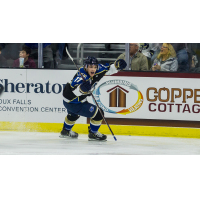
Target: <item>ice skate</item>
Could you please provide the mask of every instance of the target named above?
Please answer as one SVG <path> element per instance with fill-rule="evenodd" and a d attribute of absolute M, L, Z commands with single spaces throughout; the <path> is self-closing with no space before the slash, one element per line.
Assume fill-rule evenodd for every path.
<path fill-rule="evenodd" d="M 106 138 L 107 140 L 107 136 L 103 134 L 101 134 L 101 133 L 97 131 L 96 133 L 91 132 L 90 127 L 88 127 L 89 133 L 88 135 L 89 139 L 87 140 L 92 141 L 107 141 Z"/>
<path fill-rule="evenodd" d="M 63 138 L 70 138 L 68 137 L 74 138 L 78 138 L 78 133 L 75 132 L 71 130 L 70 131 L 65 129 L 63 125 L 63 128 L 61 132 L 61 135 L 58 137 Z"/>

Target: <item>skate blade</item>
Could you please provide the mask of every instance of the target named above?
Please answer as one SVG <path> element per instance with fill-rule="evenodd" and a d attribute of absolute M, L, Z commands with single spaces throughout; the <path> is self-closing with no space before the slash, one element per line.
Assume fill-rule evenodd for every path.
<path fill-rule="evenodd" d="M 60 138 L 64 138 L 77 139 L 79 137 L 75 137 L 67 136 L 59 135 Z"/>
<path fill-rule="evenodd" d="M 104 140 L 92 139 L 89 138 L 88 141 L 95 141 L 102 142 L 106 142 L 108 140 Z"/>

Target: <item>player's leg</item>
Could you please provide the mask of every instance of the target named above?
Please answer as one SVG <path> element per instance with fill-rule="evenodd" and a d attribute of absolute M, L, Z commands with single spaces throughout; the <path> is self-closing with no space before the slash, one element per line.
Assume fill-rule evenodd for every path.
<path fill-rule="evenodd" d="M 89 140 L 102 140 L 102 141 L 107 139 L 107 136 L 103 134 L 102 134 L 98 131 L 101 125 L 103 118 L 97 106 L 87 102 L 86 102 L 82 104 L 81 103 L 82 108 L 76 114 L 90 118 L 90 126 L 88 127 L 89 135 L 88 133 Z M 103 110 L 101 108 L 101 110 L 103 114 Z"/>
<path fill-rule="evenodd" d="M 87 102 L 86 102 L 82 104 L 82 108 L 78 113 L 79 115 L 87 117 L 91 119 L 90 122 L 90 126 L 88 127 L 89 135 L 88 133 L 89 140 L 99 140 L 104 141 L 107 139 L 107 136 L 103 134 L 102 134 L 98 131 L 101 125 L 103 118 L 97 106 Z M 103 114 L 103 110 L 101 110 L 102 112 Z"/>
<path fill-rule="evenodd" d="M 65 120 L 65 129 L 67 128 L 68 130 L 73 127 L 73 126 L 75 122 L 78 118 L 76 120 L 76 117 L 81 116 L 91 118 L 91 121 L 89 129 L 89 138 L 93 140 L 106 140 L 106 135 L 104 135 L 98 132 L 98 130 L 101 124 L 103 118 L 102 117 L 99 110 L 98 110 L 97 106 L 90 103 L 86 102 L 79 104 L 72 104 L 64 102 L 64 106 L 65 106 L 68 112 L 68 114 L 71 114 L 72 117 L 74 117 L 74 118 L 69 118 L 69 115 L 67 116 L 67 120 Z M 71 127 L 70 125 L 71 123 Z"/>
<path fill-rule="evenodd" d="M 107 136 L 103 134 L 102 134 L 98 131 L 101 125 L 103 118 L 97 106 L 92 104 L 88 102 L 83 102 L 85 103 L 79 104 L 76 106 L 71 105 L 74 106 L 67 109 L 71 111 L 73 110 L 74 113 L 78 115 L 90 118 L 89 135 L 88 134 L 89 140 L 106 140 Z M 103 110 L 101 110 L 102 112 L 103 114 Z M 70 110 L 71 108 L 73 109 L 71 110 Z"/>
<path fill-rule="evenodd" d="M 72 132 L 72 127 L 73 127 L 76 121 L 80 116 L 73 113 L 70 113 L 70 111 L 68 111 L 68 115 L 65 117 L 64 126 L 63 124 L 63 129 L 62 129 L 60 137 L 67 137 L 78 138 L 78 133 L 77 133 L 73 131 Z"/>
<path fill-rule="evenodd" d="M 78 133 L 77 133 L 73 131 L 72 132 L 72 127 L 73 127 L 76 121 L 80 116 L 74 112 L 77 112 L 77 107 L 79 110 L 79 106 L 75 104 L 72 104 L 66 103 L 64 100 L 63 103 L 65 107 L 67 110 L 68 114 L 65 118 L 64 124 L 63 125 L 63 129 L 62 129 L 60 137 L 67 137 L 78 138 Z"/>
<path fill-rule="evenodd" d="M 103 134 L 102 134 L 98 131 L 101 125 L 103 118 L 98 108 L 97 109 L 95 115 L 91 117 L 90 122 L 90 126 L 88 127 L 89 135 L 88 133 L 89 141 L 95 140 L 99 140 L 104 141 L 107 139 L 107 136 Z M 103 114 L 104 114 L 103 110 L 100 108 Z"/>

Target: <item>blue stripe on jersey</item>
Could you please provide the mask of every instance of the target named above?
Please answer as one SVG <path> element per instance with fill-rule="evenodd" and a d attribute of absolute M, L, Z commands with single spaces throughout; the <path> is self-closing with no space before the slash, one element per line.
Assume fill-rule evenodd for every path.
<path fill-rule="evenodd" d="M 95 133 L 98 131 L 101 125 L 102 124 L 96 125 L 98 124 L 94 125 L 90 122 L 90 127 L 92 132 Z"/>
<path fill-rule="evenodd" d="M 74 125 L 75 124 L 68 124 L 65 122 L 64 121 L 64 126 L 66 130 L 71 130 Z"/>

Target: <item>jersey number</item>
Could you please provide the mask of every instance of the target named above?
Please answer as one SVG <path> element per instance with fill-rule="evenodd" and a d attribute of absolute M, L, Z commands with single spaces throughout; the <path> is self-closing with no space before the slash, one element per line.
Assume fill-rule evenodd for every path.
<path fill-rule="evenodd" d="M 82 77 L 77 77 L 74 81 L 76 82 L 80 82 L 82 79 Z"/>

